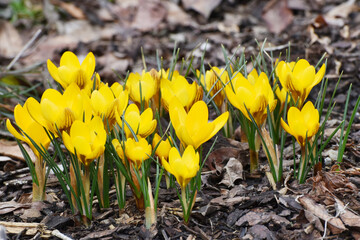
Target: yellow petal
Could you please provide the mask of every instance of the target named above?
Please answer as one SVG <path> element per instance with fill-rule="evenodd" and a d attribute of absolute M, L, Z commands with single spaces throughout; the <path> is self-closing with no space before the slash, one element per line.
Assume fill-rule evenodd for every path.
<path fill-rule="evenodd" d="M 184 108 L 180 102 L 177 98 L 173 98 L 173 99 L 170 104 L 169 109 L 170 119 L 173 126 L 176 132 L 180 130 L 178 129 L 183 125 L 185 125 L 186 117 L 187 116 L 186 112 Z"/>
<path fill-rule="evenodd" d="M 26 141 L 26 139 L 14 128 L 9 119 L 6 120 L 6 125 L 9 132 L 16 138 L 22 141 Z"/>
<path fill-rule="evenodd" d="M 66 87 L 66 83 L 63 82 L 60 78 L 58 73 L 58 69 L 50 59 L 48 59 L 47 62 L 47 67 L 50 74 L 56 82 L 57 82 L 64 88 Z"/>
<path fill-rule="evenodd" d="M 91 95 L 91 104 L 95 113 L 100 116 L 103 115 L 106 109 L 105 110 L 105 105 L 106 107 L 108 103 L 107 103 L 105 98 L 104 97 L 99 91 L 95 90 L 94 90 Z"/>
<path fill-rule="evenodd" d="M 229 116 L 229 112 L 227 112 L 229 111 L 225 112 L 215 119 L 212 123 L 214 126 L 212 133 L 210 134 L 210 138 L 206 140 L 206 141 L 213 137 L 225 124 L 227 121 Z"/>
<path fill-rule="evenodd" d="M 92 52 L 89 52 L 81 64 L 81 68 L 85 74 L 86 80 L 90 80 L 95 70 L 95 58 Z"/>
<path fill-rule="evenodd" d="M 67 51 L 62 55 L 62 56 L 60 60 L 60 66 L 73 66 L 75 68 L 80 68 L 80 63 L 77 57 L 73 52 Z"/>
<path fill-rule="evenodd" d="M 316 73 L 313 86 L 317 85 L 323 78 L 325 74 L 326 69 L 325 64 L 323 64 L 319 71 Z"/>
<path fill-rule="evenodd" d="M 215 125 L 208 124 L 208 109 L 206 103 L 203 101 L 197 101 L 191 108 L 187 116 L 185 123 L 185 128 L 186 129 L 182 130 L 187 132 L 187 134 L 182 133 L 182 140 L 188 145 L 192 145 L 196 149 L 204 142 L 211 138 L 211 134 Z M 188 140 L 188 138 L 191 138 L 191 141 Z"/>
<path fill-rule="evenodd" d="M 70 152 L 73 154 L 75 153 L 74 146 L 70 137 L 65 131 L 63 131 L 62 136 L 63 142 L 65 146 L 68 150 Z"/>
<path fill-rule="evenodd" d="M 281 125 L 284 130 L 290 134 L 293 135 L 293 133 L 288 124 L 287 125 L 283 119 L 282 117 L 281 120 Z"/>

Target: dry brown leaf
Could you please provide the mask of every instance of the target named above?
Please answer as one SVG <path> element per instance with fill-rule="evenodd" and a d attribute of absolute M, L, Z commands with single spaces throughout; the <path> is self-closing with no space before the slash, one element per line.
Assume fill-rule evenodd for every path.
<path fill-rule="evenodd" d="M 304 208 L 316 216 L 325 221 L 332 226 L 331 230 L 333 234 L 338 234 L 346 230 L 347 230 L 342 221 L 337 217 L 335 217 L 329 214 L 323 205 L 318 204 L 314 201 L 308 197 L 304 196 L 298 197 L 298 201 L 302 204 Z"/>
<path fill-rule="evenodd" d="M 110 235 L 118 230 L 118 227 L 114 227 L 116 228 L 101 231 L 93 232 L 82 238 L 81 239 L 81 240 L 96 239 L 102 239 L 102 238 Z"/>
<path fill-rule="evenodd" d="M 224 166 L 223 161 L 224 161 L 231 158 L 237 158 L 241 150 L 242 149 L 231 147 L 221 147 L 211 152 L 206 163 L 207 167 L 211 170 L 216 170 L 219 175 L 222 171 Z"/>
<path fill-rule="evenodd" d="M 313 190 L 312 190 L 317 196 L 320 195 L 343 195 L 347 193 L 351 193 L 350 194 L 358 192 L 358 188 L 353 184 L 352 184 L 346 176 L 337 172 L 327 172 L 319 171 L 317 175 L 314 177 L 308 179 L 308 182 L 313 183 Z"/>
<path fill-rule="evenodd" d="M 191 26 L 195 28 L 199 25 L 192 19 L 190 15 L 189 15 L 181 8 L 176 4 L 170 1 L 164 1 L 163 3 L 167 10 L 167 14 L 166 18 L 167 22 L 171 25 Z"/>
<path fill-rule="evenodd" d="M 70 2 L 71 3 L 56 0 L 52 0 L 51 3 L 60 7 L 63 9 L 73 17 L 77 19 L 85 19 L 85 15 L 83 11 L 72 3 Z"/>
<path fill-rule="evenodd" d="M 214 198 L 209 202 L 212 204 L 216 204 L 221 206 L 225 206 L 229 207 L 234 205 L 237 204 L 241 203 L 250 199 L 249 197 L 239 196 L 231 198 L 225 198 L 228 196 L 223 196 L 225 195 L 216 198 Z"/>
<path fill-rule="evenodd" d="M 132 22 L 132 27 L 144 32 L 153 30 L 153 29 L 157 28 L 160 23 L 165 19 L 167 13 L 166 9 L 163 4 L 159 1 L 152 1 L 140 0 L 139 3 L 136 15 L 133 24 Z"/>
<path fill-rule="evenodd" d="M 19 33 L 18 32 L 11 23 L 3 20 L 0 20 L 0 56 L 7 58 L 12 58 L 21 51 L 21 50 L 23 46 L 21 38 Z"/>
<path fill-rule="evenodd" d="M 333 47 L 329 44 L 331 44 L 331 38 L 326 36 L 320 38 L 315 32 L 315 31 L 314 27 L 309 25 L 308 29 L 306 30 L 309 32 L 310 36 L 310 45 L 311 45 L 317 42 L 321 44 L 329 54 L 332 54 L 334 51 Z"/>
<path fill-rule="evenodd" d="M 243 226 L 247 222 L 249 226 L 253 226 L 259 224 L 265 224 L 269 222 L 269 221 L 273 221 L 277 224 L 284 225 L 289 225 L 290 223 L 286 218 L 279 216 L 272 212 L 271 213 L 265 212 L 257 212 L 251 211 L 246 214 L 239 219 L 235 224 L 237 226 Z"/>
<path fill-rule="evenodd" d="M 129 58 L 119 58 L 115 56 L 112 52 L 107 52 L 106 54 L 96 59 L 99 66 L 103 66 L 103 67 L 99 72 L 101 78 L 109 80 L 112 79 L 117 79 L 115 72 L 126 72 L 129 66 L 132 62 L 133 61 Z"/>
<path fill-rule="evenodd" d="M 278 34 L 284 30 L 285 30 L 288 25 L 292 23 L 294 17 L 292 11 L 288 8 L 286 0 L 272 0 L 265 6 L 263 10 L 262 17 L 264 19 L 267 26 L 270 31 L 276 34 Z"/>
<path fill-rule="evenodd" d="M 18 203 L 14 201 L 9 201 L 7 202 L 0 202 L 0 215 L 9 213 L 14 211 L 20 208 L 27 208 L 31 207 L 31 204 L 27 203 L 25 204 Z"/>
<path fill-rule="evenodd" d="M 191 0 L 182 0 L 183 5 L 186 10 L 191 9 L 199 13 L 205 17 L 207 19 L 208 19 L 212 12 L 221 2 L 221 0 L 195 0 L 197 1 Z"/>
<path fill-rule="evenodd" d="M 323 232 L 324 231 L 324 227 L 319 218 L 309 211 L 305 210 L 304 209 L 304 213 L 307 220 L 316 227 L 319 231 Z"/>
<path fill-rule="evenodd" d="M 341 4 L 333 8 L 323 16 L 327 24 L 335 26 L 343 26 L 345 23 L 345 19 L 348 18 L 349 14 L 353 12 L 358 10 L 359 8 L 356 4 L 356 0 L 348 0 L 348 1 Z"/>
<path fill-rule="evenodd" d="M 231 157 L 224 168 L 225 170 L 224 176 L 220 184 L 223 184 L 229 187 L 235 186 L 234 185 L 235 181 L 241 179 L 242 181 L 243 177 L 243 167 L 241 163 L 238 158 Z"/>
<path fill-rule="evenodd" d="M 25 161 L 25 160 L 17 143 L 18 142 L 13 141 L 9 141 L 2 139 L 0 139 L 0 155 L 7 156 L 11 158 L 19 159 L 20 160 Z M 34 162 L 36 158 L 30 147 L 29 147 L 25 144 L 23 144 L 24 147 L 28 154 L 29 154 L 30 158 L 34 160 Z"/>
<path fill-rule="evenodd" d="M 342 201 L 341 201 L 337 198 L 335 198 L 335 206 L 336 210 L 344 224 L 347 226 L 360 228 L 360 216 L 346 209 L 346 207 L 343 203 Z"/>

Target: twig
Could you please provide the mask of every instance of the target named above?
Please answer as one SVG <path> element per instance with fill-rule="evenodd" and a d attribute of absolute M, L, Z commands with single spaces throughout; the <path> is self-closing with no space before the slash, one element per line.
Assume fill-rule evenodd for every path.
<path fill-rule="evenodd" d="M 348 205 L 348 202 L 344 207 L 344 208 L 338 211 L 335 216 L 332 217 L 325 220 L 324 227 L 324 233 L 321 239 L 322 240 L 326 238 L 327 226 L 329 224 L 327 224 L 330 219 L 331 221 L 331 219 L 339 217 L 342 213 L 344 213 Z"/>
<path fill-rule="evenodd" d="M 59 230 L 55 229 L 57 230 L 53 230 L 51 233 L 51 235 L 55 236 L 63 240 L 71 240 L 73 239 L 69 237 L 64 234 L 62 234 Z"/>
<path fill-rule="evenodd" d="M 165 240 L 169 240 L 169 238 L 166 233 L 164 229 L 161 230 L 163 236 Z"/>
<path fill-rule="evenodd" d="M 41 33 L 42 31 L 42 29 L 38 29 L 36 33 L 33 36 L 25 45 L 21 50 L 9 64 L 6 69 L 6 70 L 10 70 L 12 67 L 18 60 L 29 47 L 31 46 Z"/>

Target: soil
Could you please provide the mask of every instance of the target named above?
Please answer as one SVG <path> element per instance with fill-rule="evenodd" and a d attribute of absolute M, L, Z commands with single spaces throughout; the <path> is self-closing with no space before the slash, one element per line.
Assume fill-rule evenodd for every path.
<path fill-rule="evenodd" d="M 348 88 L 352 85 L 349 113 L 353 109 L 360 92 L 360 5 L 359 1 L 325 0 L 279 0 L 265 1 L 203 0 L 193 1 L 187 0 L 89 1 L 34 1 L 28 1 L 27 7 L 37 14 L 29 15 L 19 10 L 7 15 L 0 11 L 1 24 L 9 31 L 0 31 L 0 75 L 1 81 L 14 75 L 17 83 L 26 88 L 37 85 L 32 92 L 39 95 L 52 81 L 46 70 L 46 59 L 58 63 L 62 52 L 70 50 L 83 57 L 90 51 L 94 53 L 97 64 L 96 69 L 103 81 L 110 82 L 119 81 L 118 75 L 125 78 L 127 71 L 141 72 L 143 66 L 142 51 L 148 69 L 157 68 L 156 54 L 163 57 L 163 66 L 168 67 L 175 48 L 179 48 L 179 59 L 187 59 L 192 53 L 194 68 L 199 68 L 205 48 L 205 62 L 215 66 L 225 66 L 222 45 L 229 55 L 244 53 L 248 62 L 247 68 L 252 69 L 252 57 L 258 54 L 261 46 L 275 58 L 285 59 L 290 48 L 290 60 L 305 58 L 315 66 L 324 53 L 327 64 L 326 78 L 330 81 L 326 99 L 330 99 L 341 74 L 341 79 L 335 97 L 336 105 L 326 126 L 330 130 L 341 124 Z M 32 185 L 29 171 L 19 151 L 7 144 L 17 145 L 10 134 L 6 132 L 5 119 L 10 116 L 16 103 L 23 102 L 24 97 L 14 98 L 1 98 L 0 135 L 0 224 L 19 222 L 26 223 L 13 233 L 8 233 L 8 239 L 60 239 L 53 235 L 55 230 L 73 239 L 317 239 L 360 239 L 360 198 L 358 189 L 360 185 L 359 149 L 360 122 L 358 112 L 351 128 L 342 163 L 336 163 L 339 137 L 335 136 L 323 152 L 322 167 L 310 172 L 306 183 L 300 185 L 294 178 L 292 169 L 294 156 L 290 137 L 286 143 L 284 165 L 284 178 L 274 191 L 265 173 L 268 169 L 265 154 L 260 152 L 260 168 L 256 174 L 249 174 L 248 151 L 246 144 L 219 136 L 214 148 L 202 172 L 202 188 L 198 193 L 189 224 L 183 224 L 180 204 L 175 189 L 166 189 L 165 182 L 161 185 L 158 204 L 157 225 L 148 231 L 144 225 L 144 212 L 137 210 L 130 190 L 127 191 L 127 203 L 125 209 L 119 211 L 114 188 L 110 190 L 111 208 L 100 209 L 96 200 L 93 207 L 94 218 L 89 228 L 80 224 L 78 216 L 73 216 L 66 199 L 55 177 L 51 173 L 47 185 L 48 200 L 37 204 L 29 202 Z M 6 68 L 26 43 L 30 44 L 10 68 Z M 3 0 L 0 4 L 0 10 L 10 9 L 9 1 Z M 314 101 L 319 86 L 312 90 L 309 98 Z M 30 40 L 40 28 L 42 33 L 34 40 Z M 231 170 L 236 158 L 237 172 Z M 295 151 L 295 158 L 299 157 L 300 151 Z M 213 138 L 204 148 L 211 146 Z M 35 226 L 34 232 L 28 230 Z"/>

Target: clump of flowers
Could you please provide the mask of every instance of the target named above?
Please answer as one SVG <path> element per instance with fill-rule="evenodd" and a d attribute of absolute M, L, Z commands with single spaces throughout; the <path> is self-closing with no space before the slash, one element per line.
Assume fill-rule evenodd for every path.
<path fill-rule="evenodd" d="M 245 60 L 233 62 L 226 59 L 227 64 L 223 68 L 213 66 L 208 72 L 202 65 L 202 74 L 189 63 L 186 75 L 182 71 L 158 69 L 145 70 L 141 73 L 130 73 L 124 83 L 116 82 L 110 86 L 101 80 L 99 74 L 95 73 L 95 56 L 90 52 L 81 64 L 73 52 L 65 52 L 61 58 L 59 68 L 48 59 L 48 70 L 55 81 L 60 84 L 60 89 L 46 89 L 40 100 L 33 98 L 27 99 L 24 105 L 17 105 L 14 110 L 15 126 L 8 119 L 6 124 L 9 131 L 18 139 L 27 143 L 35 154 L 36 159 L 31 159 L 19 142 L 20 147 L 30 168 L 33 181 L 33 201 L 41 201 L 45 199 L 46 187 L 46 165 L 55 173 L 74 213 L 79 213 L 84 224 L 89 225 L 92 218 L 93 197 L 97 195 L 100 207 L 109 207 L 109 191 L 111 183 L 115 184 L 118 205 L 120 211 L 126 204 L 126 184 L 130 186 L 138 209 L 145 209 L 145 224 L 147 229 L 156 224 L 157 204 L 161 179 L 165 175 L 167 186 L 176 188 L 182 206 L 184 223 L 188 223 L 198 193 L 201 189 L 201 170 L 205 162 L 202 145 L 214 137 L 225 125 L 227 137 L 234 134 L 227 131 L 234 128 L 236 123 L 233 119 L 237 119 L 249 145 L 250 153 L 250 173 L 257 172 L 259 164 L 259 152 L 261 145 L 268 159 L 270 171 L 274 182 L 282 182 L 282 153 L 286 138 L 285 132 L 291 134 L 301 147 L 301 161 L 296 176 L 300 183 L 304 181 L 310 168 L 320 160 L 320 153 L 329 140 L 319 147 L 317 142 L 323 135 L 325 123 L 333 109 L 329 106 L 323 123 L 319 122 L 323 109 L 326 90 L 324 86 L 315 105 L 311 102 L 306 100 L 313 87 L 321 82 L 325 73 L 325 64 L 317 71 L 304 58 L 296 62 L 280 62 L 269 71 L 262 65 L 257 62 L 251 72 L 247 75 Z M 209 102 L 219 115 L 212 120 L 209 119 Z M 54 155 L 47 150 L 50 142 L 54 149 Z M 355 113 L 360 103 L 360 97 L 356 106 Z M 167 123 L 166 130 L 161 122 Z M 348 131 L 342 142 L 345 143 Z M 191 70 L 194 78 L 189 77 Z M 353 111 L 351 123 L 355 115 Z"/>

